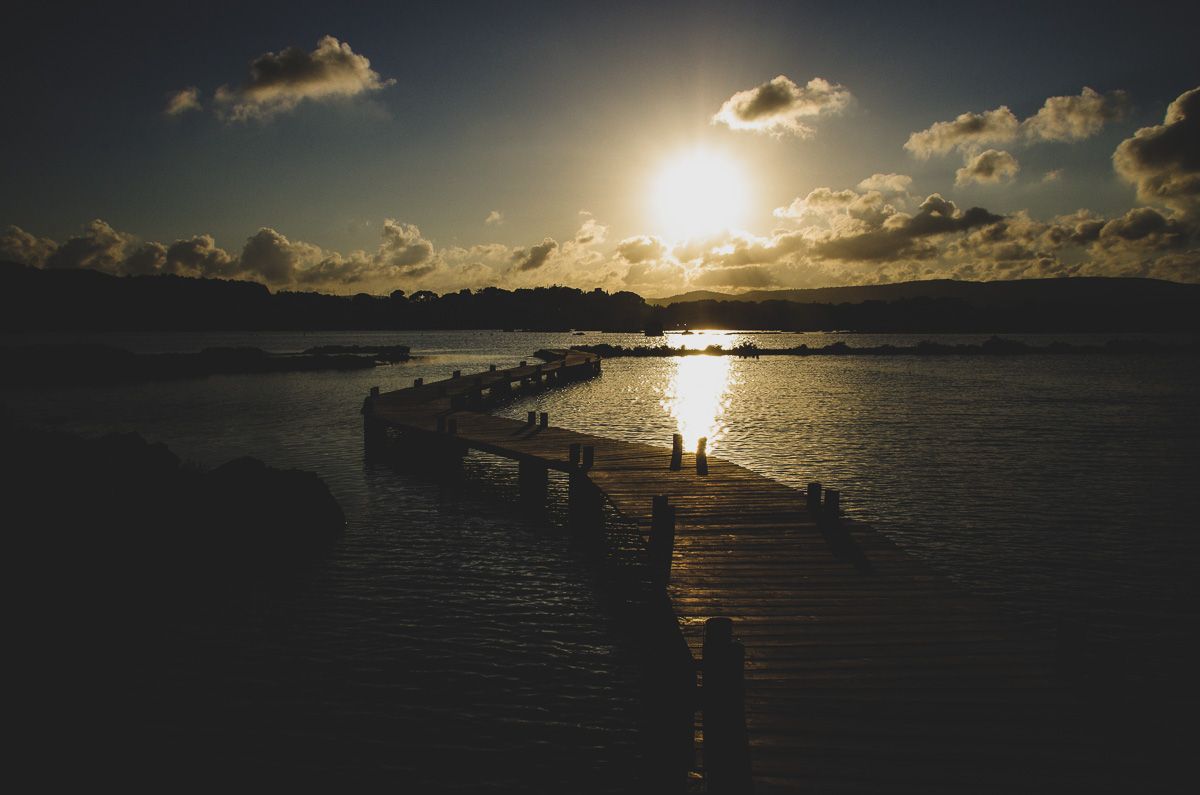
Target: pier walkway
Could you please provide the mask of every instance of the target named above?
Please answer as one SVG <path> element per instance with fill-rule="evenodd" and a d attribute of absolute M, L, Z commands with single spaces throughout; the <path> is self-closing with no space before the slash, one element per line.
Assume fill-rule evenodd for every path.
<path fill-rule="evenodd" d="M 1011 626 L 982 600 L 973 598 L 870 527 L 840 516 L 838 494 L 814 484 L 804 493 L 717 457 L 674 449 L 609 439 L 551 426 L 545 414 L 520 421 L 485 414 L 488 401 L 522 386 L 563 383 L 599 374 L 600 360 L 592 354 L 557 350 L 552 361 L 467 375 L 372 396 L 363 404 L 368 445 L 391 432 L 434 459 L 472 449 L 519 461 L 522 499 L 543 500 L 548 470 L 570 473 L 572 521 L 603 535 L 599 509 L 604 501 L 645 535 L 649 569 L 659 578 L 695 665 L 686 674 L 697 685 L 687 718 L 699 713 L 695 757 L 708 792 L 1000 792 L 1069 790 L 1079 751 L 1061 729 L 1069 708 L 1055 682 L 1064 657 Z"/>

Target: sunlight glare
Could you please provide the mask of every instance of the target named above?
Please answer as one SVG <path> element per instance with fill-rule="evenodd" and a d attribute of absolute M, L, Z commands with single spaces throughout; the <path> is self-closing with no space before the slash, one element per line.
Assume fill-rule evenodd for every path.
<path fill-rule="evenodd" d="M 684 451 L 694 452 L 699 438 L 708 437 L 707 449 L 710 453 L 718 446 L 725 429 L 723 419 L 729 401 L 730 371 L 730 358 L 726 356 L 693 355 L 675 358 L 675 371 L 662 400 L 663 407 L 676 421 L 679 433 L 683 435 Z"/>
<path fill-rule="evenodd" d="M 667 161 L 654 178 L 651 193 L 651 205 L 657 232 L 673 244 L 695 238 L 709 236 L 738 227 L 744 223 L 748 200 L 747 184 L 740 165 L 725 155 L 698 147 L 680 154 Z"/>

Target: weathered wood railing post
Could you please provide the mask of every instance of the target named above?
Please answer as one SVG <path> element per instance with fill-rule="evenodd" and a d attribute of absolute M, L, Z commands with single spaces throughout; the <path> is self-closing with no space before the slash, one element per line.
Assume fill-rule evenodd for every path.
<path fill-rule="evenodd" d="M 569 446 L 569 462 L 572 467 L 578 467 L 581 455 L 581 443 L 571 443 Z"/>
<path fill-rule="evenodd" d="M 675 471 L 681 470 L 682 466 L 683 438 L 681 433 L 674 433 L 672 439 L 672 451 L 670 463 L 670 470 Z"/>
<path fill-rule="evenodd" d="M 696 456 L 696 470 L 698 475 L 707 475 L 709 470 L 706 451 L 707 441 L 707 437 L 702 437 L 698 440 Z"/>
<path fill-rule="evenodd" d="M 833 525 L 838 525 L 840 518 L 840 491 L 833 489 L 826 489 L 824 493 L 824 503 L 822 511 L 823 515 L 827 522 Z"/>
<path fill-rule="evenodd" d="M 489 365 L 489 372 L 495 372 L 497 369 L 497 365 L 493 363 Z"/>
<path fill-rule="evenodd" d="M 423 386 L 423 378 L 414 378 L 414 388 L 419 388 Z"/>
<path fill-rule="evenodd" d="M 594 459 L 595 453 L 593 445 L 583 445 L 582 450 L 582 469 L 585 471 L 592 469 L 594 465 Z"/>
<path fill-rule="evenodd" d="M 461 370 L 454 370 L 452 374 L 452 379 L 457 379 L 461 377 Z"/>
<path fill-rule="evenodd" d="M 533 427 L 536 422 L 536 412 L 532 411 L 527 411 L 526 425 L 529 427 Z"/>
<path fill-rule="evenodd" d="M 669 584 L 675 538 L 676 520 L 675 507 L 670 506 L 667 495 L 656 495 L 652 502 L 652 515 L 649 540 L 647 548 L 651 580 L 664 585 Z"/>
<path fill-rule="evenodd" d="M 702 694 L 704 753 L 704 768 L 707 792 L 722 795 L 751 793 L 753 788 L 744 702 L 744 666 L 745 652 L 742 643 L 733 638 L 731 618 L 714 616 L 706 621 L 702 660 Z"/>
<path fill-rule="evenodd" d="M 548 412 L 541 412 L 539 416 L 539 426 L 542 428 L 548 428 Z"/>

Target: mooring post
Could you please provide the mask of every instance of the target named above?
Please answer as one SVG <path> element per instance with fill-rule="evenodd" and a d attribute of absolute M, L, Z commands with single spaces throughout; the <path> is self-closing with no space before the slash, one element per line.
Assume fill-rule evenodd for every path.
<path fill-rule="evenodd" d="M 527 361 L 525 360 L 520 360 L 519 365 L 521 367 L 526 367 L 527 365 Z"/>
<path fill-rule="evenodd" d="M 372 386 L 370 389 L 370 396 L 374 398 L 379 396 L 380 392 L 380 386 Z"/>
<path fill-rule="evenodd" d="M 378 396 L 378 387 L 373 387 L 369 396 L 365 398 L 361 410 L 363 418 L 364 450 L 367 455 L 371 455 L 380 450 L 386 445 L 387 437 L 386 426 L 374 416 L 374 404 Z"/>
<path fill-rule="evenodd" d="M 452 374 L 452 379 L 457 379 L 461 377 L 461 370 L 454 370 Z"/>
<path fill-rule="evenodd" d="M 815 518 L 819 512 L 821 504 L 822 485 L 818 482 L 810 482 L 807 486 L 806 503 L 809 511 Z"/>
<path fill-rule="evenodd" d="M 489 371 L 494 373 L 497 369 L 497 365 L 493 363 L 489 365 Z"/>
<path fill-rule="evenodd" d="M 839 520 L 840 512 L 840 491 L 833 489 L 826 489 L 824 493 L 824 505 L 823 512 L 828 520 L 835 523 Z"/>
<path fill-rule="evenodd" d="M 653 581 L 665 585 L 669 583 L 675 537 L 675 525 L 676 515 L 675 508 L 669 504 L 667 495 L 656 495 L 652 501 L 652 516 L 648 546 L 650 573 Z"/>
<path fill-rule="evenodd" d="M 708 471 L 707 452 L 706 454 L 707 438 L 702 436 L 698 441 L 696 456 L 696 470 L 698 475 L 707 475 Z"/>
<path fill-rule="evenodd" d="M 744 666 L 745 652 L 743 644 L 733 638 L 731 618 L 714 616 L 706 621 L 702 660 L 702 694 L 705 779 L 708 793 L 748 793 L 752 791 L 752 783 L 748 739 L 745 723 L 744 702 Z"/>
<path fill-rule="evenodd" d="M 594 446 L 590 445 L 584 445 L 582 448 L 582 469 L 586 471 L 591 469 L 594 465 Z"/>
<path fill-rule="evenodd" d="M 569 446 L 569 461 L 572 467 L 576 467 L 580 464 L 581 447 L 581 443 L 571 443 Z"/>
<path fill-rule="evenodd" d="M 530 427 L 534 426 L 536 422 L 536 412 L 532 411 L 528 411 L 526 425 Z"/>
<path fill-rule="evenodd" d="M 682 433 L 674 433 L 672 439 L 672 452 L 670 462 L 670 471 L 680 471 L 682 467 L 683 440 Z"/>
<path fill-rule="evenodd" d="M 539 418 L 539 424 L 541 428 L 548 428 L 548 412 L 541 412 Z"/>
<path fill-rule="evenodd" d="M 414 378 L 414 387 L 417 388 L 423 386 L 423 378 Z"/>

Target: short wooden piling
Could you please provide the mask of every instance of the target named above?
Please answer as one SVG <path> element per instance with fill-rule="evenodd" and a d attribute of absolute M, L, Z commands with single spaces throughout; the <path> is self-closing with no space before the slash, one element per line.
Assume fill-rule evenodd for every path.
<path fill-rule="evenodd" d="M 414 381 L 414 387 L 417 388 L 423 386 L 423 378 L 415 378 Z"/>
<path fill-rule="evenodd" d="M 370 397 L 378 397 L 380 393 L 380 386 L 371 386 L 370 389 Z"/>
<path fill-rule="evenodd" d="M 590 555 L 598 554 L 603 549 L 604 535 L 603 494 L 591 481 L 582 470 L 573 470 L 569 473 L 568 490 L 568 522 L 574 540 L 581 549 Z"/>
<path fill-rule="evenodd" d="M 573 443 L 569 445 L 569 461 L 572 467 L 576 467 L 580 464 L 581 448 L 581 443 Z"/>
<path fill-rule="evenodd" d="M 493 363 L 489 365 L 489 372 L 495 372 L 497 369 L 497 365 Z"/>
<path fill-rule="evenodd" d="M 696 470 L 698 475 L 708 475 L 708 465 L 706 449 L 707 443 L 707 437 L 702 437 L 698 440 L 696 456 Z"/>
<path fill-rule="evenodd" d="M 807 484 L 806 501 L 806 505 L 810 513 L 815 516 L 819 512 L 821 505 L 822 484 L 818 482 L 811 482 Z"/>
<path fill-rule="evenodd" d="M 682 433 L 674 433 L 672 439 L 672 451 L 670 463 L 670 471 L 680 471 L 682 467 L 683 440 Z"/>
<path fill-rule="evenodd" d="M 454 370 L 452 374 L 452 378 L 457 379 L 461 377 L 461 370 Z"/>
<path fill-rule="evenodd" d="M 652 501 L 652 516 L 649 541 L 647 547 L 651 580 L 664 585 L 669 583 L 674 548 L 676 519 L 675 508 L 669 504 L 667 495 L 656 495 Z"/>
<path fill-rule="evenodd" d="M 823 514 L 828 521 L 837 522 L 840 515 L 840 491 L 833 489 L 826 489 L 824 495 Z"/>
<path fill-rule="evenodd" d="M 539 424 L 541 428 L 548 428 L 548 412 L 541 412 L 539 418 Z"/>
<path fill-rule="evenodd" d="M 527 411 L 526 425 L 530 427 L 534 426 L 536 422 L 536 412 L 532 411 Z"/>
<path fill-rule="evenodd" d="M 594 455 L 595 451 L 593 445 L 583 445 L 582 450 L 582 469 L 585 471 L 590 470 L 594 464 Z"/>

